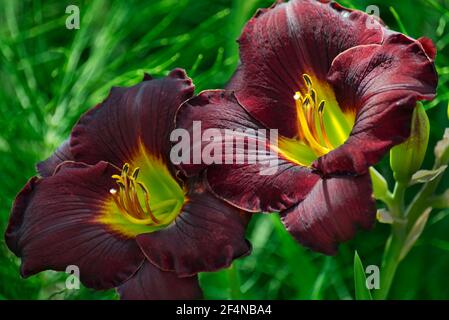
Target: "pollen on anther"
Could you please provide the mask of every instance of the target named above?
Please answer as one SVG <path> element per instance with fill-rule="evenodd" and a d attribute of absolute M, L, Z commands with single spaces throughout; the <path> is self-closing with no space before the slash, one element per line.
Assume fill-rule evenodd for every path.
<path fill-rule="evenodd" d="M 112 189 L 109 190 L 109 191 L 112 195 L 116 195 L 117 194 L 117 190 L 112 188 Z"/>
<path fill-rule="evenodd" d="M 296 92 L 294 96 L 295 101 L 296 100 L 300 100 L 301 98 L 301 93 L 300 92 Z"/>

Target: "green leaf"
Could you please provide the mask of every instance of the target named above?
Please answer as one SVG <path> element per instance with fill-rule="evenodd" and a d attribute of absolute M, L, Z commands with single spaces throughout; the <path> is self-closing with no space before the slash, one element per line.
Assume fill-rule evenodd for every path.
<path fill-rule="evenodd" d="M 354 260 L 354 274 L 355 294 L 356 300 L 372 300 L 371 291 L 367 288 L 366 283 L 366 277 L 365 270 L 363 266 L 362 262 L 357 252 L 358 251 L 355 251 Z"/>
<path fill-rule="evenodd" d="M 415 173 L 412 177 L 410 184 L 411 185 L 422 183 L 426 183 L 430 182 L 434 180 L 444 173 L 447 168 L 447 165 L 445 165 L 435 170 L 421 170 Z"/>
<path fill-rule="evenodd" d="M 449 120 L 449 103 L 448 101 L 447 112 L 448 118 Z"/>
<path fill-rule="evenodd" d="M 328 281 L 331 275 L 332 262 L 332 258 L 330 257 L 326 257 L 323 268 L 319 274 L 316 278 L 313 288 L 312 294 L 310 298 L 312 299 L 310 300 L 321 300 L 323 299 L 323 295 L 327 287 Z"/>
<path fill-rule="evenodd" d="M 432 208 L 427 208 L 424 212 L 418 219 L 415 223 L 408 235 L 404 243 L 404 245 L 401 252 L 399 260 L 403 260 L 413 247 L 423 232 L 429 218 L 430 213 L 432 210 Z"/>
<path fill-rule="evenodd" d="M 407 34 L 408 34 L 408 32 L 402 21 L 401 17 L 400 16 L 394 7 L 390 7 L 390 11 L 394 17 L 402 33 Z"/>

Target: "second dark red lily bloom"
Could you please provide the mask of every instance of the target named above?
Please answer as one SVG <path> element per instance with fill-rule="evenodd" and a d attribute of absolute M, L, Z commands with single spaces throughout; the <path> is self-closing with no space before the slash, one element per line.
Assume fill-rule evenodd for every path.
<path fill-rule="evenodd" d="M 230 265 L 233 259 L 249 253 L 250 247 L 244 236 L 247 219 L 239 210 L 215 198 L 205 187 L 200 177 L 188 180 L 179 180 L 169 160 L 170 148 L 169 136 L 174 126 L 174 115 L 180 104 L 193 95 L 193 85 L 183 70 L 175 69 L 164 79 L 152 79 L 147 75 L 143 82 L 130 88 L 114 88 L 106 100 L 85 114 L 73 129 L 70 139 L 59 148 L 52 157 L 37 166 L 41 177 L 32 178 L 16 198 L 6 234 L 6 245 L 22 260 L 21 273 L 25 277 L 49 269 L 63 271 L 72 264 L 79 268 L 81 282 L 90 288 L 101 289 L 117 288 L 122 299 L 192 299 L 202 297 L 196 276 L 198 272 L 216 270 Z"/>
<path fill-rule="evenodd" d="M 206 91 L 184 104 L 178 113 L 177 126 L 192 131 L 193 121 L 201 121 L 202 129 L 277 129 L 280 137 L 277 147 L 258 135 L 247 139 L 257 139 L 278 158 L 277 172 L 269 176 L 259 174 L 265 163 L 194 165 L 181 163 L 180 167 L 187 176 L 193 176 L 204 170 L 210 190 L 220 198 L 239 208 L 253 212 L 281 212 L 282 220 L 287 229 L 298 241 L 315 250 L 328 254 L 335 254 L 338 243 L 349 239 L 354 235 L 356 227 L 369 228 L 374 224 L 376 210 L 368 168 L 377 163 L 390 148 L 409 138 L 412 112 L 418 100 L 433 100 L 438 82 L 434 64 L 436 51 L 430 39 L 415 40 L 387 29 L 382 23 L 359 11 L 348 10 L 331 1 L 305 0 L 293 0 L 286 3 L 279 2 L 268 9 L 259 10 L 246 26 L 239 41 L 240 45 L 241 63 L 226 91 Z M 223 140 L 221 144 L 229 146 L 229 141 Z"/>

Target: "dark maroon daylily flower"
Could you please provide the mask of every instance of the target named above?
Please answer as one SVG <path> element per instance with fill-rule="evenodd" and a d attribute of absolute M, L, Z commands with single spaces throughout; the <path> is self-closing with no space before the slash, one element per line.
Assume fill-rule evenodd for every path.
<path fill-rule="evenodd" d="M 99 289 L 117 288 L 123 299 L 190 299 L 202 297 L 196 276 L 198 272 L 215 270 L 229 266 L 232 260 L 248 253 L 250 248 L 244 236 L 246 220 L 239 210 L 215 198 L 205 187 L 200 177 L 180 182 L 169 162 L 170 145 L 169 136 L 174 126 L 174 115 L 180 104 L 192 96 L 194 87 L 184 71 L 176 69 L 166 78 L 154 80 L 147 75 L 142 83 L 129 88 L 113 88 L 107 99 L 84 115 L 73 129 L 71 136 L 51 157 L 37 166 L 42 177 L 35 177 L 30 180 L 16 198 L 6 236 L 6 244 L 22 261 L 21 274 L 26 277 L 48 269 L 60 271 L 71 265 L 79 266 L 81 282 L 88 287 Z"/>
<path fill-rule="evenodd" d="M 347 9 L 333 2 L 312 0 L 293 0 L 287 3 L 278 2 L 270 8 L 259 10 L 246 26 L 239 41 L 240 45 L 241 63 L 226 91 L 205 91 L 182 106 L 177 118 L 177 127 L 192 130 L 192 121 L 201 121 L 202 129 L 278 129 L 280 138 L 276 147 L 260 136 L 247 137 L 261 142 L 278 160 L 277 172 L 270 176 L 259 175 L 260 169 L 271 164 L 260 161 L 254 164 L 195 165 L 181 164 L 180 167 L 187 176 L 194 175 L 206 168 L 208 186 L 213 193 L 236 207 L 253 212 L 281 212 L 282 221 L 288 230 L 298 241 L 315 250 L 328 254 L 336 253 L 338 243 L 352 238 L 357 226 L 367 229 L 374 225 L 376 209 L 368 170 L 393 146 L 402 142 L 409 136 L 412 112 L 418 100 L 432 100 L 438 83 L 433 61 L 436 53 L 430 39 L 415 40 L 385 28 L 380 21 L 374 20 L 364 13 Z M 235 145 L 223 139 L 223 147 Z"/>

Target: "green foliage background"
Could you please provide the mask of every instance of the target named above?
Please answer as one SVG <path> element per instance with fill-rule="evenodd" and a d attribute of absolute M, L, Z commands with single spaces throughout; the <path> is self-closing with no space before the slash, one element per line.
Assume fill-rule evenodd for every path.
<path fill-rule="evenodd" d="M 104 99 L 112 85 L 133 85 L 141 80 L 144 71 L 156 76 L 162 76 L 175 67 L 185 68 L 196 84 L 197 92 L 209 88 L 222 88 L 233 72 L 238 61 L 238 48 L 236 42 L 242 27 L 258 7 L 268 7 L 273 0 L 176 0 L 120 1 L 0 0 L 0 234 L 4 233 L 13 199 L 29 177 L 35 175 L 34 164 L 48 156 L 64 139 L 80 114 Z M 353 250 L 357 249 L 364 265 L 379 264 L 389 230 L 388 226 L 378 224 L 372 232 L 361 233 L 350 243 L 342 245 L 337 257 L 327 257 L 308 251 L 296 244 L 282 226 L 277 216 L 256 216 L 251 223 L 248 235 L 254 246 L 253 254 L 236 262 L 231 269 L 200 276 L 206 298 L 289 299 L 354 299 L 353 268 Z M 364 10 L 370 5 L 379 5 L 382 18 L 391 28 L 402 31 L 416 38 L 424 35 L 433 39 L 439 50 L 437 63 L 440 76 L 439 96 L 434 102 L 426 104 L 431 123 L 431 149 L 442 135 L 444 128 L 448 126 L 447 111 L 449 96 L 449 0 L 341 0 L 343 5 Z M 449 210 L 433 213 L 425 232 L 411 253 L 400 266 L 390 296 L 395 299 L 449 299 Z M 0 299 L 116 299 L 115 291 L 97 292 L 85 288 L 69 291 L 64 289 L 65 275 L 49 271 L 25 280 L 20 278 L 18 270 L 19 262 L 7 249 L 2 236 L 0 243 Z M 81 30 L 66 30 L 65 25 L 65 8 L 71 4 L 79 5 L 81 12 Z M 377 168 L 392 181 L 386 158 Z M 425 166 L 432 166 L 432 153 L 430 148 Z M 445 188 L 449 187 L 446 175 Z"/>

